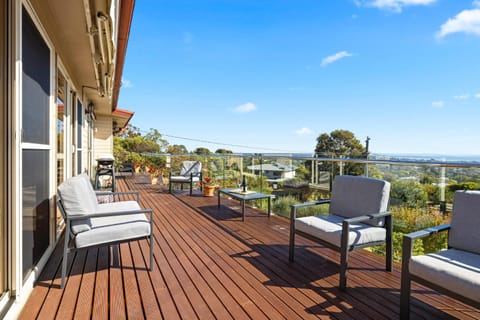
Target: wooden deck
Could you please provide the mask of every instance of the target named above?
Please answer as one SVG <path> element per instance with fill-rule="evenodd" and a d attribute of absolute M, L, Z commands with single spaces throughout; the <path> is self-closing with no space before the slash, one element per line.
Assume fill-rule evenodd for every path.
<path fill-rule="evenodd" d="M 148 272 L 148 242 L 141 241 L 98 249 L 81 251 L 69 257 L 69 276 L 65 289 L 59 289 L 62 242 L 56 248 L 23 310 L 20 319 L 86 319 L 144 319 L 311 319 L 315 318 L 336 319 L 397 319 L 399 311 L 400 266 L 395 264 L 393 273 L 384 272 L 383 258 L 362 250 L 352 253 L 347 292 L 338 291 L 338 253 L 297 236 L 296 263 L 288 263 L 288 221 L 274 216 L 270 217 L 248 207 L 245 224 L 241 221 L 238 202 L 223 200 L 221 210 L 217 209 L 216 198 L 208 198 L 197 195 L 191 197 L 186 193 L 167 194 L 158 187 L 142 182 L 141 177 L 117 179 L 119 190 L 141 190 L 142 207 L 154 208 L 154 271 Z M 480 319 L 480 311 L 414 284 L 412 319 Z"/>

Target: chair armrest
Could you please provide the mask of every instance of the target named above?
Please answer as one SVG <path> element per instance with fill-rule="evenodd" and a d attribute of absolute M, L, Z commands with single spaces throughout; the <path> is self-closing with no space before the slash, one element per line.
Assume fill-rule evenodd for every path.
<path fill-rule="evenodd" d="M 110 212 L 95 213 L 84 215 L 71 215 L 67 216 L 67 220 L 73 221 L 86 219 L 87 218 L 96 218 L 100 217 L 119 216 L 137 214 L 142 213 L 149 214 L 150 218 L 150 222 L 152 219 L 152 209 L 141 209 L 139 210 L 124 211 Z"/>
<path fill-rule="evenodd" d="M 412 252 L 413 244 L 414 240 L 424 238 L 442 232 L 447 231 L 451 228 L 449 223 L 437 226 L 424 229 L 407 234 L 403 236 L 402 251 L 402 269 L 408 270 L 408 262 L 412 256 Z"/>
<path fill-rule="evenodd" d="M 114 197 L 115 195 L 119 196 L 120 195 L 135 195 L 136 197 L 136 201 L 139 202 L 140 198 L 140 194 L 138 191 L 122 192 L 117 192 L 101 191 L 97 191 L 95 192 L 97 196 L 107 195 L 111 195 Z"/>
<path fill-rule="evenodd" d="M 449 224 L 445 224 L 420 230 L 404 235 L 403 239 L 408 238 L 412 240 L 418 239 L 426 237 L 442 232 L 446 231 L 450 229 L 450 224 L 448 223 Z"/>
<path fill-rule="evenodd" d="M 349 224 L 362 222 L 374 219 L 381 218 L 389 216 L 391 216 L 391 212 L 387 211 L 385 212 L 376 213 L 370 214 L 366 214 L 361 216 L 350 218 L 344 220 L 343 223 L 347 223 Z"/>
<path fill-rule="evenodd" d="M 293 222 L 296 217 L 296 211 L 298 208 L 302 208 L 307 207 L 319 205 L 330 203 L 330 199 L 325 199 L 327 200 L 321 200 L 309 202 L 302 203 L 291 205 L 291 222 Z"/>

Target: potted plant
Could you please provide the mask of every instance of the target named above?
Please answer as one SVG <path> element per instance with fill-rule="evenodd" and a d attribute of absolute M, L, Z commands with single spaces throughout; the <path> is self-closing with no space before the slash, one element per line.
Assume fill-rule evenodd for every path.
<path fill-rule="evenodd" d="M 160 167 L 156 166 L 153 166 L 148 169 L 148 173 L 150 176 L 152 185 L 153 184 L 157 184 L 158 180 L 158 178 L 162 176 L 162 170 Z"/>
<path fill-rule="evenodd" d="M 215 190 L 218 186 L 214 179 L 211 177 L 204 177 L 201 182 L 203 189 L 204 193 L 204 197 L 205 196 L 211 197 L 214 196 L 214 192 Z"/>

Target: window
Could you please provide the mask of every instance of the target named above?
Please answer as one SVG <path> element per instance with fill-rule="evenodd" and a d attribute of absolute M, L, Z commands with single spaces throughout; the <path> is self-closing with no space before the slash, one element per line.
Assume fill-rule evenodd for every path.
<path fill-rule="evenodd" d="M 50 116 L 50 104 L 49 99 L 51 92 L 50 84 L 51 74 L 51 52 L 26 10 L 22 10 L 22 109 L 21 113 L 22 119 L 22 200 L 22 268 L 24 280 L 43 255 L 49 245 L 50 225 L 49 185 L 50 169 L 50 126 L 49 122 Z"/>
<path fill-rule="evenodd" d="M 0 148 L 1 152 L 0 161 L 0 298 L 6 290 L 6 246 L 7 242 L 6 233 L 6 215 L 5 200 L 6 182 L 5 171 L 6 161 L 5 156 L 7 153 L 7 145 L 5 139 L 6 117 L 6 88 L 7 82 L 6 78 L 7 72 L 6 43 L 7 39 L 6 34 L 7 11 L 6 9 L 7 1 L 0 1 L 0 129 Z"/>
<path fill-rule="evenodd" d="M 77 118 L 76 116 L 77 124 L 77 174 L 83 173 L 82 172 L 83 168 L 82 167 L 83 163 L 82 162 L 82 153 L 83 127 L 83 108 L 81 103 L 80 100 L 77 100 Z"/>
<path fill-rule="evenodd" d="M 56 129 L 56 182 L 58 187 L 65 179 L 66 156 L 65 149 L 65 137 L 66 133 L 65 128 L 65 124 L 66 104 L 65 106 L 67 91 L 67 82 L 61 71 L 57 69 L 57 106 Z M 63 229 L 64 223 L 61 213 L 57 207 L 56 220 L 56 236 L 59 237 L 60 233 Z"/>

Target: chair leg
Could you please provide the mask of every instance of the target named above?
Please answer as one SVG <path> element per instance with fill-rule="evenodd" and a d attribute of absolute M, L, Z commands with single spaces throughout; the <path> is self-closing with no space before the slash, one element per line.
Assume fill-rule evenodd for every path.
<path fill-rule="evenodd" d="M 150 236 L 150 263 L 149 270 L 152 271 L 153 269 L 153 231 Z"/>
<path fill-rule="evenodd" d="M 341 245 L 340 250 L 341 257 L 340 262 L 339 288 L 343 291 L 346 291 L 347 276 L 348 260 L 348 252 L 349 230 L 349 225 L 348 223 L 344 221 L 342 227 Z"/>
<path fill-rule="evenodd" d="M 410 317 L 410 304 L 411 286 L 411 282 L 408 270 L 404 271 L 402 266 L 401 281 L 400 304 L 400 319 L 404 320 L 408 320 Z"/>
<path fill-rule="evenodd" d="M 340 275 L 339 286 L 340 290 L 345 291 L 346 291 L 347 276 L 348 260 L 348 248 L 344 247 L 346 248 L 341 248 L 341 252 L 340 271 Z"/>
<path fill-rule="evenodd" d="M 413 240 L 407 236 L 404 235 L 402 245 L 402 261 L 401 280 L 400 303 L 400 318 L 403 320 L 409 319 L 410 315 L 410 306 L 411 284 L 411 280 L 409 272 L 409 264 L 412 253 Z"/>
<path fill-rule="evenodd" d="M 392 220 L 391 216 L 387 216 L 385 221 L 386 227 L 386 271 L 392 271 L 393 257 L 393 252 L 392 231 Z"/>
<path fill-rule="evenodd" d="M 296 209 L 293 205 L 291 208 L 290 221 L 290 231 L 289 250 L 289 261 L 294 262 L 295 241 L 295 223 L 296 213 Z"/>
<path fill-rule="evenodd" d="M 289 261 L 294 262 L 294 258 L 295 244 L 295 231 L 290 231 L 290 235 L 289 250 Z"/>
<path fill-rule="evenodd" d="M 68 250 L 69 236 L 70 236 L 68 231 L 70 223 L 67 223 L 65 235 L 64 245 L 63 256 L 62 264 L 62 268 L 61 277 L 62 275 L 61 284 L 61 288 L 63 289 L 65 285 L 66 271 L 68 254 Z"/>
<path fill-rule="evenodd" d="M 191 177 L 190 182 L 190 196 L 192 196 L 193 184 L 193 180 Z"/>

